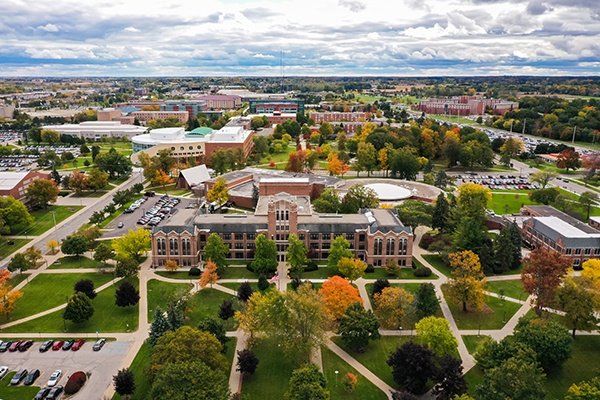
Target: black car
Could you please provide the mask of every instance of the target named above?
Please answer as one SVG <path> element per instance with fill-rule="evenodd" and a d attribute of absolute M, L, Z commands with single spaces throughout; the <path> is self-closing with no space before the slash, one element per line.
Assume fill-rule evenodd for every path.
<path fill-rule="evenodd" d="M 10 382 L 11 385 L 17 385 L 27 376 L 28 372 L 26 369 L 21 369 L 13 376 Z"/>
<path fill-rule="evenodd" d="M 45 399 L 48 394 L 51 390 L 53 388 L 47 387 L 40 389 L 38 393 L 36 395 L 33 400 L 41 400 Z"/>
<path fill-rule="evenodd" d="M 25 385 L 32 385 L 36 379 L 40 376 L 40 372 L 39 369 L 36 369 L 32 371 L 24 378 L 23 383 Z"/>
<path fill-rule="evenodd" d="M 10 341 L 5 341 L 7 342 L 2 342 L 2 344 L 0 346 L 0 352 L 6 352 L 11 345 L 13 343 Z"/>
<path fill-rule="evenodd" d="M 61 385 L 57 386 L 56 386 L 51 389 L 46 398 L 46 400 L 57 400 L 63 391 L 63 386 L 59 386 Z"/>
<path fill-rule="evenodd" d="M 62 347 L 62 350 L 70 350 L 74 342 L 74 340 L 68 340 L 66 341 L 65 341 Z"/>
<path fill-rule="evenodd" d="M 23 352 L 27 351 L 33 344 L 33 341 L 31 340 L 26 340 L 21 343 L 18 348 L 18 351 Z"/>
<path fill-rule="evenodd" d="M 40 345 L 39 351 L 41 352 L 45 352 L 49 350 L 52 346 L 53 342 L 53 340 L 48 340 L 44 342 Z"/>
<path fill-rule="evenodd" d="M 151 191 L 147 191 L 146 193 L 145 191 L 145 196 L 149 197 L 153 197 L 155 196 L 155 192 Z"/>

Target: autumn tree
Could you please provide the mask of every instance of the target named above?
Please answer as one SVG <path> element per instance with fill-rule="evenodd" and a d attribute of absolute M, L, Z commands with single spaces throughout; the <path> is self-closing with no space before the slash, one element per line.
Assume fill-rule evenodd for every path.
<path fill-rule="evenodd" d="M 88 177 L 83 172 L 77 171 L 73 171 L 69 177 L 69 188 L 75 191 L 76 194 L 79 194 L 84 191 L 88 189 Z"/>
<path fill-rule="evenodd" d="M 434 353 L 439 356 L 450 355 L 455 352 L 458 344 L 456 339 L 451 330 L 448 321 L 444 318 L 430 316 L 422 319 L 415 325 L 417 341 L 429 348 Z"/>
<path fill-rule="evenodd" d="M 523 259 L 524 266 L 521 277 L 525 291 L 536 298 L 534 300 L 536 315 L 541 316 L 543 308 L 551 306 L 554 300 L 557 290 L 568 270 L 570 265 L 570 260 L 554 251 L 548 250 L 542 247 L 538 247 L 531 252 L 528 256 Z"/>
<path fill-rule="evenodd" d="M 558 154 L 556 164 L 558 168 L 564 168 L 568 173 L 569 169 L 576 170 L 581 166 L 581 162 L 579 154 L 575 151 L 571 149 L 566 149 Z"/>
<path fill-rule="evenodd" d="M 374 312 L 382 327 L 386 329 L 400 329 L 404 323 L 414 299 L 413 295 L 406 291 L 405 289 L 397 287 L 388 287 L 383 289 L 381 293 L 374 295 Z"/>
<path fill-rule="evenodd" d="M 53 180 L 45 179 L 37 179 L 28 186 L 26 190 L 26 196 L 32 208 L 39 209 L 47 208 L 49 203 L 55 202 L 60 191 L 57 184 Z"/>
<path fill-rule="evenodd" d="M 175 272 L 179 267 L 179 266 L 176 260 L 170 259 L 171 260 L 167 260 L 165 264 L 165 269 L 169 272 Z"/>
<path fill-rule="evenodd" d="M 97 168 L 92 168 L 88 173 L 88 188 L 95 192 L 98 190 L 102 189 L 108 185 L 108 180 L 109 176 L 108 173 L 102 171 Z"/>
<path fill-rule="evenodd" d="M 327 169 L 331 176 L 344 176 L 348 172 L 350 168 L 344 161 L 339 159 L 337 153 L 329 153 L 328 160 Z"/>
<path fill-rule="evenodd" d="M 452 270 L 451 274 L 451 278 L 448 284 L 448 293 L 450 298 L 457 302 L 462 304 L 463 313 L 467 311 L 467 305 L 479 310 L 484 302 L 484 293 L 485 281 L 478 255 L 466 249 L 465 251 L 451 253 L 449 257 Z"/>
<path fill-rule="evenodd" d="M 203 288 L 210 284 L 211 286 L 218 281 L 219 277 L 217 271 L 217 265 L 212 261 L 208 261 L 205 265 L 201 276 L 199 280 L 199 284 L 201 288 Z"/>
<path fill-rule="evenodd" d="M 347 280 L 337 275 L 326 280 L 319 291 L 326 309 L 330 317 L 334 320 L 339 320 L 346 310 L 350 305 L 357 302 L 362 304 L 362 300 L 357 289 Z"/>
<path fill-rule="evenodd" d="M 359 278 L 363 276 L 367 266 L 365 262 L 357 258 L 342 257 L 338 263 L 337 268 L 342 275 L 347 278 L 352 282 Z"/>
<path fill-rule="evenodd" d="M 203 260 L 206 262 L 210 260 L 214 262 L 217 266 L 218 271 L 223 272 L 227 266 L 227 262 L 226 258 L 229 252 L 229 248 L 222 239 L 217 233 L 214 232 L 208 235 L 207 241 L 203 251 Z"/>
<path fill-rule="evenodd" d="M 171 184 L 174 181 L 172 177 L 167 174 L 166 172 L 161 169 L 157 169 L 159 170 L 156 170 L 152 179 L 152 184 L 156 186 L 161 186 L 166 193 L 166 186 Z"/>
<path fill-rule="evenodd" d="M 224 177 L 218 177 L 214 183 L 207 193 L 207 197 L 208 201 L 213 202 L 220 206 L 220 205 L 224 204 L 228 201 L 229 197 L 228 191 L 227 182 Z"/>
<path fill-rule="evenodd" d="M 523 141 L 521 139 L 514 137 L 509 137 L 500 148 L 501 158 L 502 163 L 508 166 L 510 163 L 510 159 L 514 158 L 523 152 L 525 148 Z"/>
<path fill-rule="evenodd" d="M 299 240 L 297 234 L 290 234 L 288 240 L 287 257 L 287 261 L 290 268 L 290 276 L 293 278 L 299 278 L 303 269 L 304 264 L 308 261 L 307 258 L 307 250 L 305 245 L 303 241 Z"/>
<path fill-rule="evenodd" d="M 58 241 L 54 239 L 50 239 L 46 244 L 46 246 L 51 254 L 56 254 L 60 245 Z"/>
<path fill-rule="evenodd" d="M 150 249 L 151 241 L 151 235 L 149 231 L 142 228 L 134 230 L 129 230 L 127 234 L 113 240 L 112 245 L 117 256 L 124 258 L 130 258 L 140 262 L 142 255 Z"/>
<path fill-rule="evenodd" d="M 572 336 L 575 337 L 576 331 L 581 330 L 589 331 L 597 328 L 598 320 L 595 315 L 595 311 L 600 308 L 599 295 L 585 286 L 585 282 L 581 279 L 567 278 L 557 291 L 557 302 L 560 307 L 565 313 L 565 318 L 568 324 L 572 329 Z"/>
<path fill-rule="evenodd" d="M 19 290 L 14 290 L 12 286 L 8 282 L 4 277 L 3 280 L 0 284 L 0 315 L 2 315 L 7 319 L 14 310 L 16 303 L 24 294 Z"/>
<path fill-rule="evenodd" d="M 593 286 L 594 286 L 595 290 L 600 291 L 600 259 L 591 259 L 586 261 L 582 265 L 582 269 L 581 276 L 586 279 L 590 281 Z"/>
<path fill-rule="evenodd" d="M 571 385 L 568 390 L 564 400 L 596 400 L 600 398 L 600 376 L 596 376 L 587 381 L 578 382 Z"/>

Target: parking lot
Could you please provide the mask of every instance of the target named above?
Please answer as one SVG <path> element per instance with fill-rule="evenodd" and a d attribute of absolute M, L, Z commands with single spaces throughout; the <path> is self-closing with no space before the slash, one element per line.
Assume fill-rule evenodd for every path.
<path fill-rule="evenodd" d="M 88 380 L 79 393 L 71 398 L 80 400 L 99 399 L 106 388 L 111 384 L 112 378 L 120 366 L 132 343 L 124 341 L 108 341 L 101 350 L 96 352 L 91 349 L 95 340 L 91 339 L 77 351 L 50 350 L 43 353 L 39 352 L 40 341 L 35 342 L 31 348 L 24 352 L 8 352 L 0 353 L 0 365 L 9 367 L 9 371 L 15 371 L 24 368 L 30 371 L 38 369 L 42 372 L 32 386 L 45 387 L 50 376 L 56 369 L 62 369 L 62 376 L 57 384 L 64 386 L 71 374 L 77 371 L 82 371 L 89 374 Z"/>
<path fill-rule="evenodd" d="M 172 197 L 165 197 L 161 203 L 162 196 L 157 195 L 154 197 L 146 197 L 147 200 L 131 213 L 123 213 L 108 224 L 106 227 L 109 231 L 102 236 L 108 238 L 121 236 L 129 230 L 133 230 L 142 227 L 152 228 L 152 225 L 144 224 L 138 224 L 139 220 L 152 209 L 156 210 L 156 215 L 165 208 L 166 203 L 161 206 L 159 202 L 162 204 L 166 200 L 176 199 Z M 180 202 L 174 205 L 168 213 L 164 213 L 164 217 L 156 225 L 164 224 L 179 210 L 190 207 L 196 203 L 196 199 L 175 198 Z M 149 217 L 146 222 L 150 222 Z M 119 227 L 122 222 L 122 227 Z"/>
<path fill-rule="evenodd" d="M 454 176 L 456 185 L 460 185 L 466 183 L 474 183 L 482 185 L 494 190 L 500 189 L 517 190 L 534 190 L 539 188 L 539 185 L 532 183 L 527 179 L 529 178 L 512 175 L 480 175 L 476 173 L 466 173 L 468 174 L 456 175 Z"/>

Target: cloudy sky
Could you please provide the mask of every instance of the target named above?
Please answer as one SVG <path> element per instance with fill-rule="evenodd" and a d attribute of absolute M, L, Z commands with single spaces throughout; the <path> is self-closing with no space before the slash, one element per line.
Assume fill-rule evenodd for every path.
<path fill-rule="evenodd" d="M 437 75 L 488 75 L 511 74 L 540 75 L 597 75 L 600 70 L 600 0 L 232 0 L 37 0 L 2 0 L 0 15 L 0 76 L 171 76 L 280 75 L 280 53 L 283 57 L 284 75 L 387 75 L 410 76 Z"/>

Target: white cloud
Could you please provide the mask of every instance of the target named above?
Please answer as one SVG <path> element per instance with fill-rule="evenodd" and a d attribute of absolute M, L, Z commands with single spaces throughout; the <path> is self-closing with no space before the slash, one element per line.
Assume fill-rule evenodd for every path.
<path fill-rule="evenodd" d="M 37 29 L 47 32 L 57 32 L 60 30 L 58 26 L 50 23 L 47 24 L 43 26 L 38 26 Z"/>
<path fill-rule="evenodd" d="M 132 33 L 140 32 L 140 30 L 132 26 L 129 26 L 123 29 L 124 32 L 134 32 Z"/>

